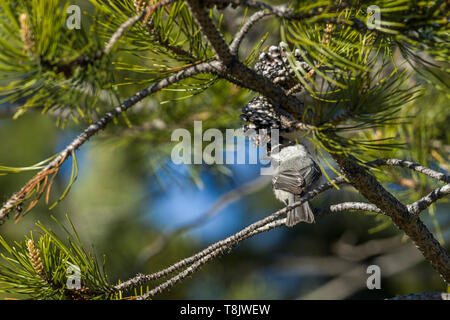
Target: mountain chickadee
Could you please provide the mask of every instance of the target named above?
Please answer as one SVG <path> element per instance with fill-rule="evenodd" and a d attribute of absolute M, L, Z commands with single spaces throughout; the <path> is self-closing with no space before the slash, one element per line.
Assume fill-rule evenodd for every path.
<path fill-rule="evenodd" d="M 276 198 L 281 201 L 286 205 L 290 205 L 297 201 L 318 181 L 322 174 L 320 168 L 309 153 L 304 145 L 300 144 L 285 146 L 279 145 L 277 150 L 272 151 L 271 159 L 274 163 L 275 169 L 272 180 L 273 187 Z M 314 216 L 308 202 L 306 202 L 287 213 L 286 225 L 291 227 L 302 221 L 309 223 L 314 223 Z"/>

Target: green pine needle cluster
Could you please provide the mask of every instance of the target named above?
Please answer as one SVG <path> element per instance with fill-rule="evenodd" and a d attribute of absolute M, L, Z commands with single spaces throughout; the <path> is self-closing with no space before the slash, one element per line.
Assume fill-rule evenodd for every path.
<path fill-rule="evenodd" d="M 88 252 L 84 247 L 73 225 L 69 220 L 72 231 L 67 230 L 62 224 L 58 223 L 67 235 L 66 241 L 62 241 L 60 237 L 40 223 L 36 224 L 38 228 L 37 232 L 33 233 L 22 242 L 16 242 L 11 246 L 4 238 L 0 237 L 0 244 L 3 252 L 0 257 L 0 292 L 23 296 L 34 299 L 54 299 L 58 300 L 65 299 L 107 299 L 114 298 L 115 294 L 110 285 L 104 269 L 104 263 L 100 266 L 94 251 Z M 78 267 L 80 272 L 81 280 L 79 289 L 68 287 L 68 279 Z"/>
<path fill-rule="evenodd" d="M 314 122 L 319 129 L 312 132 L 315 140 L 329 152 L 364 153 L 369 149 L 381 150 L 398 148 L 402 142 L 395 135 L 374 140 L 356 139 L 354 134 L 396 123 L 400 124 L 406 121 L 398 112 L 421 95 L 420 84 L 411 85 L 411 77 L 417 70 L 423 75 L 435 75 L 422 78 L 436 83 L 440 90 L 449 90 L 448 73 L 443 75 L 437 68 L 446 70 L 449 47 L 449 34 L 444 1 L 349 1 L 321 2 L 297 1 L 292 14 L 296 19 L 285 19 L 281 28 L 281 38 L 295 48 L 301 50 L 303 58 L 313 69 L 313 77 L 301 68 L 295 75 L 314 99 L 307 107 L 315 112 Z M 378 5 L 380 17 L 380 25 L 369 28 L 367 23 L 371 15 L 367 13 L 368 6 Z M 403 57 L 403 62 L 399 63 L 399 57 Z"/>

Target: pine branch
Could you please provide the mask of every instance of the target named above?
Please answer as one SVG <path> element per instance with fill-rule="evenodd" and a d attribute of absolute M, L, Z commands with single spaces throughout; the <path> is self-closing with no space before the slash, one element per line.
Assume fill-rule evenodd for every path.
<path fill-rule="evenodd" d="M 330 205 L 330 207 L 326 209 L 316 209 L 314 210 L 314 214 L 321 215 L 338 212 L 345 211 L 357 210 L 358 211 L 365 211 L 377 213 L 383 213 L 381 210 L 374 205 L 369 203 L 359 202 L 345 202 L 343 203 L 336 204 L 334 205 Z"/>
<path fill-rule="evenodd" d="M 101 118 L 89 126 L 62 151 L 43 169 L 39 172 L 18 192 L 14 194 L 4 203 L 0 209 L 0 222 L 3 222 L 5 218 L 9 215 L 10 211 L 23 202 L 32 191 L 42 183 L 40 182 L 46 182 L 49 175 L 55 173 L 71 154 L 84 144 L 88 139 L 104 128 L 116 117 L 146 97 L 184 79 L 203 73 L 209 73 L 215 70 L 216 63 L 212 62 L 208 62 L 192 66 L 182 70 L 164 79 L 159 81 L 151 86 L 142 90 L 129 98 L 116 107 L 108 112 Z M 44 187 L 40 188 L 43 192 Z"/>
<path fill-rule="evenodd" d="M 331 279 L 327 280 L 311 291 L 307 293 L 299 295 L 296 299 L 305 300 L 322 299 L 327 300 L 340 300 L 347 299 L 361 290 L 367 290 L 367 267 L 370 265 L 377 265 L 381 268 L 383 279 L 394 277 L 400 273 L 413 267 L 422 261 L 421 257 L 413 246 L 409 245 L 402 245 L 401 237 L 394 237 L 389 239 L 371 240 L 359 245 L 354 246 L 348 243 L 341 244 L 337 242 L 336 247 L 340 246 L 342 248 L 337 249 L 337 254 L 341 259 L 325 262 L 336 272 Z M 333 266 L 343 260 L 348 264 L 340 269 Z M 361 263 L 347 263 L 350 261 L 358 261 Z M 370 258 L 367 264 L 362 261 Z"/>
<path fill-rule="evenodd" d="M 422 212 L 431 205 L 440 199 L 450 194 L 450 184 L 434 189 L 432 192 L 411 204 L 407 205 L 407 209 L 410 214 L 417 215 Z M 383 213 L 382 210 L 373 204 L 368 203 L 354 202 L 346 202 L 344 203 L 338 204 L 330 206 L 328 209 L 317 209 L 317 214 L 333 213 L 341 211 L 350 210 L 360 210 L 373 212 L 378 213 Z"/>
<path fill-rule="evenodd" d="M 407 206 L 409 212 L 412 214 L 418 215 L 419 213 L 423 211 L 436 201 L 450 194 L 450 184 L 445 185 L 434 190 L 419 200 Z"/>
<path fill-rule="evenodd" d="M 345 176 L 350 182 L 363 196 L 389 216 L 397 227 L 410 237 L 424 256 L 441 275 L 446 282 L 450 284 L 450 256 L 435 238 L 419 218 L 417 214 L 413 214 L 409 212 L 408 207 L 398 200 L 390 193 L 371 175 L 360 165 L 352 158 L 336 154 L 331 154 L 338 164 Z"/>
<path fill-rule="evenodd" d="M 380 159 L 367 163 L 370 167 L 371 165 L 382 166 L 398 166 L 410 169 L 426 175 L 434 179 L 439 180 L 446 183 L 450 183 L 450 175 L 443 173 L 438 172 L 426 167 L 420 165 L 411 161 L 396 159 Z"/>
<path fill-rule="evenodd" d="M 301 119 L 304 111 L 303 104 L 300 100 L 293 96 L 287 96 L 282 88 L 275 84 L 271 81 L 246 66 L 235 57 L 231 52 L 223 37 L 217 29 L 213 22 L 201 5 L 201 1 L 191 0 L 187 2 L 193 16 L 216 53 L 218 58 L 223 64 L 221 71 L 222 74 L 230 73 L 235 78 L 247 84 L 249 88 L 269 98 L 282 115 L 282 120 L 287 126 L 292 119 L 289 113 Z M 287 114 L 283 109 L 289 112 Z"/>
<path fill-rule="evenodd" d="M 156 3 L 155 5 L 147 7 L 138 14 L 130 18 L 122 24 L 119 27 L 113 34 L 104 48 L 96 53 L 94 57 L 90 58 L 84 54 L 82 54 L 71 61 L 67 63 L 60 65 L 54 65 L 45 60 L 41 58 L 41 64 L 51 68 L 56 67 L 56 73 L 63 72 L 67 78 L 71 76 L 74 68 L 80 66 L 85 66 L 91 64 L 105 56 L 109 54 L 116 44 L 123 36 L 125 32 L 138 22 L 143 20 L 146 18 L 157 9 L 170 4 L 178 0 L 166 0 Z"/>
<path fill-rule="evenodd" d="M 189 265 L 211 253 L 223 247 L 229 247 L 240 241 L 256 230 L 274 221 L 283 215 L 319 194 L 330 189 L 335 185 L 339 185 L 345 183 L 345 178 L 339 177 L 329 182 L 325 183 L 304 195 L 299 201 L 276 212 L 267 217 L 252 224 L 235 234 L 210 246 L 202 251 L 190 257 L 184 259 L 161 271 L 148 275 L 137 275 L 136 277 L 121 283 L 115 287 L 118 290 L 122 290 L 140 285 L 146 282 L 164 277 L 185 267 L 185 266 Z"/>
<path fill-rule="evenodd" d="M 274 13 L 269 11 L 258 11 L 251 16 L 241 28 L 234 38 L 231 44 L 230 45 L 230 51 L 232 55 L 238 55 L 239 48 L 241 43 L 244 38 L 255 24 L 262 19 L 274 15 Z"/>
<path fill-rule="evenodd" d="M 138 298 L 143 299 L 148 298 L 161 292 L 177 283 L 197 270 L 203 265 L 218 256 L 230 250 L 235 245 L 256 234 L 276 228 L 284 225 L 285 219 L 280 219 L 280 217 L 292 209 L 301 205 L 306 201 L 311 200 L 319 194 L 333 187 L 333 185 L 339 185 L 346 182 L 346 178 L 342 177 L 338 177 L 330 182 L 323 184 L 305 195 L 297 202 L 278 211 L 263 219 L 256 222 L 237 233 L 225 239 L 215 243 L 198 253 L 190 257 L 184 259 L 161 271 L 148 275 L 140 274 L 116 286 L 114 290 L 125 290 L 142 285 L 146 282 L 165 277 L 180 270 L 185 270 Z M 355 210 L 386 214 L 391 217 L 391 211 L 387 212 L 376 205 L 372 203 L 352 202 L 346 202 L 333 205 L 326 209 L 319 209 L 313 210 L 319 215 L 344 211 L 351 211 Z M 414 203 L 407 206 L 407 214 L 412 217 L 415 206 Z M 402 163 L 397 161 L 381 161 L 377 162 L 381 165 L 385 163 Z M 445 194 L 450 194 L 450 187 L 447 186 L 441 188 L 445 188 Z M 420 171 L 430 173 L 425 166 Z M 417 166 L 406 166 L 413 170 Z M 440 248 L 445 251 L 438 243 L 436 250 Z M 441 197 L 435 197 L 432 201 L 436 201 Z M 424 235 L 430 232 L 425 228 Z M 428 259 L 429 254 L 426 258 L 434 265 L 432 260 Z M 416 202 L 422 202 L 425 197 Z M 424 227 L 420 220 L 416 220 Z M 365 164 L 374 164 L 376 161 Z M 433 193 L 438 193 L 437 188 Z M 400 203 L 400 205 L 406 207 Z"/>
<path fill-rule="evenodd" d="M 232 246 L 246 239 L 256 235 L 260 233 L 268 231 L 281 226 L 285 225 L 286 219 L 284 218 L 268 223 L 263 226 L 256 229 L 248 233 L 244 236 L 238 240 L 234 240 L 233 242 L 226 246 L 222 246 L 212 251 L 203 257 L 197 260 L 192 264 L 180 273 L 161 284 L 157 286 L 157 287 L 138 297 L 138 300 L 144 300 L 158 294 L 171 287 L 196 271 L 202 266 L 220 255 L 230 250 Z"/>

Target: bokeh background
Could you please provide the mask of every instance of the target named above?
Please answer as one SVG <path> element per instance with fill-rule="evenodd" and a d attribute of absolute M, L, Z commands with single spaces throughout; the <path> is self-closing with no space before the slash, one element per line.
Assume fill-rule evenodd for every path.
<path fill-rule="evenodd" d="M 59 234 L 63 234 L 50 215 L 67 224 L 66 215 L 70 216 L 86 247 L 94 247 L 99 259 L 106 256 L 106 268 L 111 283 L 127 279 L 137 274 L 157 271 L 226 237 L 283 207 L 274 197 L 269 180 L 260 177 L 260 165 L 174 165 L 168 156 L 172 148 L 171 133 L 176 127 L 192 130 L 194 120 L 202 120 L 205 128 L 211 127 L 236 129 L 242 125 L 239 119 L 240 108 L 253 97 L 252 93 L 220 81 L 201 94 L 179 100 L 186 93 L 166 92 L 147 99 L 128 112 L 133 128 L 119 121 L 84 145 L 77 153 L 79 174 L 67 197 L 51 211 L 43 201 L 16 224 L 12 218 L 0 227 L 0 235 L 10 242 L 23 240 L 25 235 L 36 229 L 35 222 L 40 221 Z M 446 291 L 445 284 L 412 243 L 383 216 L 359 212 L 345 212 L 321 216 L 313 225 L 301 224 L 292 229 L 284 227 L 261 234 L 238 245 L 230 252 L 213 261 L 157 299 L 377 299 L 424 291 Z M 393 135 L 407 144 L 403 149 L 386 154 L 376 153 L 368 157 L 393 156 L 410 159 L 448 173 L 449 135 L 448 127 L 449 120 L 448 95 L 428 85 L 417 75 L 410 80 L 426 87 L 425 96 L 404 107 L 404 115 L 414 116 L 407 123 L 364 134 L 381 136 Z M 0 109 L 0 165 L 20 167 L 34 164 L 58 152 L 85 127 L 86 123 L 69 121 L 64 129 L 55 125 L 55 117 L 33 109 L 15 121 L 11 119 L 15 105 L 1 104 Z M 376 174 L 402 201 L 411 202 L 438 186 L 436 182 L 399 168 Z M 448 201 L 444 200 L 422 213 L 422 218 L 448 250 L 450 239 L 450 207 Z M 331 204 L 362 199 L 351 187 L 343 187 L 323 194 L 311 202 L 314 207 L 325 208 Z M 0 203 L 22 187 L 34 173 L 30 172 L 0 176 Z M 266 46 L 280 42 L 277 22 L 260 23 L 244 44 L 244 50 L 267 33 Z M 70 178 L 73 163 L 67 161 L 57 179 L 50 198 L 55 201 L 64 190 Z M 222 27 L 230 38 L 239 25 L 241 12 L 227 8 Z M 380 265 L 382 278 L 380 290 L 367 290 L 367 265 Z M 123 86 L 120 95 L 125 97 L 136 91 L 137 86 Z M 89 11 L 91 7 L 84 1 L 75 1 Z M 186 225 L 191 226 L 178 234 L 171 233 Z M 406 183 L 413 180 L 421 183 L 408 188 Z M 254 147 L 246 141 L 246 151 Z M 0 295 L 3 299 L 12 295 Z"/>

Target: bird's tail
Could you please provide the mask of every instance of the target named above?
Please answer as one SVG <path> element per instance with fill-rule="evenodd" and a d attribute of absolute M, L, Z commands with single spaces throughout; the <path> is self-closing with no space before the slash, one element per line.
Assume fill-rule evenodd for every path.
<path fill-rule="evenodd" d="M 297 207 L 293 210 L 289 211 L 287 215 L 286 226 L 291 227 L 302 221 L 309 223 L 313 223 L 314 221 L 314 215 L 307 201 L 300 206 Z M 301 196 L 293 196 L 293 197 L 289 199 L 289 204 L 291 204 L 295 202 L 300 200 Z"/>

